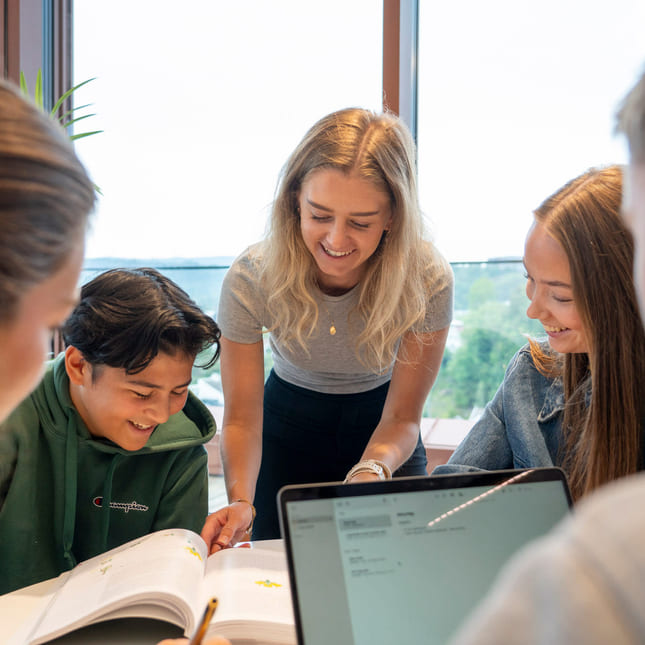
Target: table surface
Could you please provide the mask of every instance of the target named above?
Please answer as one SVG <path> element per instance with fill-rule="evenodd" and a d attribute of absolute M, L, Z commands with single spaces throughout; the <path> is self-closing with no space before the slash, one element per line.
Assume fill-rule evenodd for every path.
<path fill-rule="evenodd" d="M 142 618 L 123 618 L 88 626 L 49 642 L 62 645 L 125 645 L 154 645 L 164 638 L 178 638 L 183 636 L 182 629 L 166 622 Z M 0 644 L 10 643 L 12 638 L 16 644 L 22 642 L 17 639 L 26 622 L 40 606 L 44 609 L 50 593 L 55 586 L 57 579 L 53 578 L 0 596 Z M 283 550 L 284 546 L 282 540 L 267 540 L 251 543 L 259 548 Z M 236 645 L 244 645 L 241 641 L 236 641 Z"/>

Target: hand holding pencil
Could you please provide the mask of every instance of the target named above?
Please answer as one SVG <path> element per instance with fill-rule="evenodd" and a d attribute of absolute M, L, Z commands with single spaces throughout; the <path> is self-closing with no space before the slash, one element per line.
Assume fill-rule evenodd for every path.
<path fill-rule="evenodd" d="M 224 638 L 217 637 L 213 638 L 209 638 L 207 641 L 202 641 L 202 645 L 231 645 L 230 641 Z M 179 639 L 166 639 L 158 643 L 157 645 L 189 645 L 189 640 L 184 638 Z"/>
<path fill-rule="evenodd" d="M 202 618 L 194 633 L 193 637 L 188 641 L 185 639 L 167 639 L 157 644 L 160 645 L 231 645 L 229 641 L 223 638 L 216 637 L 206 641 L 202 641 L 217 607 L 218 602 L 216 598 L 211 598 L 207 604 Z"/>

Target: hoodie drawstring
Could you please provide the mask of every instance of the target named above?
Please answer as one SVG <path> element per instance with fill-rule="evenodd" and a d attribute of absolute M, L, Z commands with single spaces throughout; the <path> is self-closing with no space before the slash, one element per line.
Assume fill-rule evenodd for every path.
<path fill-rule="evenodd" d="M 106 475 L 103 490 L 103 495 L 101 513 L 101 538 L 104 551 L 108 549 L 107 543 L 110 523 L 110 511 L 112 487 L 114 472 L 118 464 L 125 456 L 117 453 L 112 460 Z"/>
<path fill-rule="evenodd" d="M 64 480 L 63 532 L 62 536 L 63 556 L 66 563 L 71 570 L 77 563 L 72 551 L 75 529 L 75 525 L 77 501 L 77 481 L 78 477 L 77 460 L 78 451 L 76 431 L 76 423 L 73 415 L 68 415 L 65 451 Z"/>

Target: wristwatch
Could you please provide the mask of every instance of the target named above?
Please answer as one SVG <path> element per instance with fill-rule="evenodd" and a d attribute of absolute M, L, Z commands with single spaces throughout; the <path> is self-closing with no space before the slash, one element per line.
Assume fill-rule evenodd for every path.
<path fill-rule="evenodd" d="M 384 480 L 392 478 L 391 470 L 384 462 L 372 459 L 359 462 L 350 469 L 345 478 L 344 483 L 348 483 L 352 478 L 355 475 L 362 472 L 367 472 L 375 474 L 378 476 L 379 480 Z"/>

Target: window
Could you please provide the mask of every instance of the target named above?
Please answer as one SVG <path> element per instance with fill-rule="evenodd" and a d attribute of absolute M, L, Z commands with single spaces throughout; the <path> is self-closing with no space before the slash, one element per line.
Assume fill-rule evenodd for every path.
<path fill-rule="evenodd" d="M 629 0 L 614 3 L 511 0 L 454 4 L 413 0 L 302 2 L 298 0 L 250 0 L 244 4 L 192 0 L 181 4 L 155 0 L 113 0 L 108 3 L 77 2 L 74 6 L 74 82 L 97 76 L 76 98 L 78 102 L 95 104 L 94 127 L 104 128 L 105 134 L 78 142 L 78 149 L 103 193 L 88 248 L 88 273 L 119 258 L 154 263 L 185 287 L 207 310 L 216 311 L 220 281 L 231 258 L 262 236 L 279 170 L 306 129 L 323 114 L 351 104 L 380 110 L 382 99 L 383 8 L 401 7 L 401 106 L 413 105 L 414 97 L 406 93 L 418 72 L 418 108 L 416 116 L 421 204 L 438 247 L 453 264 L 456 278 L 455 318 L 441 372 L 424 413 L 430 417 L 475 417 L 493 394 L 515 349 L 542 331 L 540 325 L 527 319 L 521 258 L 532 210 L 547 196 L 588 166 L 625 161 L 625 151 L 612 134 L 615 106 L 640 70 L 645 54 L 641 44 L 645 5 Z M 414 48 L 418 7 L 418 58 Z"/>
<path fill-rule="evenodd" d="M 382 101 L 382 3 L 371 0 L 327 0 L 318 4 L 296 0 L 251 0 L 241 3 L 194 0 L 178 3 L 167 0 L 112 0 L 108 2 L 76 2 L 74 8 L 74 82 L 97 77 L 78 93 L 76 103 L 94 103 L 93 127 L 105 129 L 105 134 L 79 141 L 77 149 L 103 193 L 88 243 L 87 258 L 188 258 L 234 256 L 262 236 L 278 175 L 289 153 L 312 124 L 328 112 L 354 104 L 380 110 Z"/>
<path fill-rule="evenodd" d="M 421 200 L 436 232 L 437 242 L 450 261 L 480 260 L 521 255 L 532 212 L 540 202 L 567 181 L 591 166 L 627 161 L 621 142 L 612 137 L 614 113 L 618 102 L 635 80 L 645 59 L 642 27 L 645 22 L 645 5 L 635 0 L 617 0 L 613 3 L 578 0 L 494 0 L 485 3 L 471 0 L 459 3 L 419 2 L 418 118 L 419 176 Z"/>

